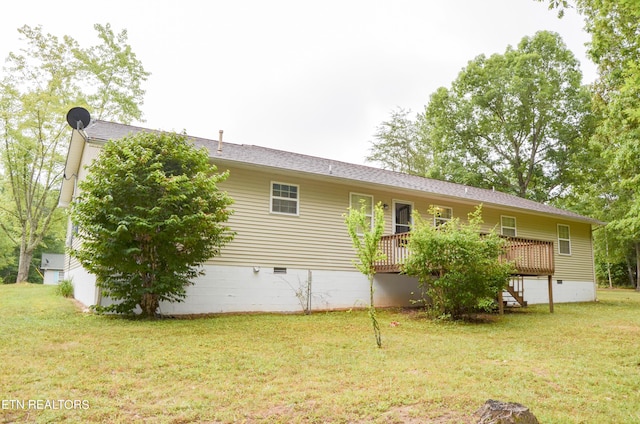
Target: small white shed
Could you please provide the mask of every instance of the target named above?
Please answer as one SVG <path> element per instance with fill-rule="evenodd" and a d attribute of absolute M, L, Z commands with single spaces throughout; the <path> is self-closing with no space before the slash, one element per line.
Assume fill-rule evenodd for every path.
<path fill-rule="evenodd" d="M 43 274 L 43 280 L 44 284 L 57 285 L 60 281 L 64 279 L 64 262 L 65 254 L 43 253 L 41 261 L 41 270 Z"/>

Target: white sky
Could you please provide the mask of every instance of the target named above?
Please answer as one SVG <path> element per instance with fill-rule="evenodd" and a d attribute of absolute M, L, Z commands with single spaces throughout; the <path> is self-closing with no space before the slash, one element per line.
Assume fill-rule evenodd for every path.
<path fill-rule="evenodd" d="M 582 29 L 583 19 L 570 10 L 561 20 L 542 3 L 531 0 L 232 0 L 126 0 L 65 2 L 46 0 L 22 0 L 3 4 L 0 10 L 0 60 L 20 47 L 17 29 L 23 25 L 42 25 L 45 32 L 59 36 L 70 35 L 83 46 L 98 44 L 94 23 L 110 23 L 115 33 L 127 28 L 130 44 L 151 76 L 145 85 L 144 122 L 137 125 L 155 129 L 185 131 L 191 135 L 217 139 L 219 129 L 223 129 L 225 141 L 270 147 L 355 163 L 363 163 L 377 126 L 398 106 L 416 112 L 422 111 L 432 93 L 440 86 L 449 86 L 467 62 L 480 54 L 503 53 L 508 45 L 516 46 L 523 36 L 530 36 L 539 30 L 557 31 L 581 63 L 586 83 L 595 79 L 595 68 L 585 56 L 585 43 L 590 39 Z"/>

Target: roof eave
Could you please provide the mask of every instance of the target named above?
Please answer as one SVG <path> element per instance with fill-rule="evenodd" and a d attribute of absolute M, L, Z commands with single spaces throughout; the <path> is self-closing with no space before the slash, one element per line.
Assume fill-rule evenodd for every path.
<path fill-rule="evenodd" d="M 484 190 L 455 183 L 456 190 L 464 189 L 465 195 L 460 196 L 455 193 L 447 193 L 443 191 L 432 191 L 412 185 L 395 185 L 390 181 L 386 183 L 380 179 L 380 174 L 372 177 L 353 175 L 342 173 L 340 168 L 344 166 L 348 167 L 359 166 L 326 159 L 297 154 L 289 152 L 280 152 L 284 155 L 295 155 L 294 159 L 301 158 L 308 163 L 310 158 L 322 162 L 322 166 L 326 165 L 326 169 L 319 171 L 318 164 L 311 161 L 313 166 L 309 169 L 295 167 L 281 166 L 287 161 L 273 158 L 275 151 L 257 146 L 249 146 L 226 143 L 220 152 L 217 148 L 220 144 L 207 139 L 196 137 L 189 137 L 197 146 L 207 148 L 211 162 L 227 163 L 246 167 L 267 169 L 294 175 L 303 175 L 311 178 L 343 183 L 389 189 L 395 192 L 403 192 L 423 196 L 428 195 L 438 198 L 447 199 L 470 204 L 483 204 L 504 210 L 521 212 L 541 216 L 553 217 L 557 219 L 594 225 L 606 225 L 598 220 L 553 207 L 535 208 L 531 209 L 524 205 L 511 204 L 505 201 L 492 201 L 490 196 L 466 196 L 467 191 Z M 143 128 L 111 123 L 104 121 L 97 121 L 87 128 L 89 135 L 85 142 L 92 145 L 101 146 L 110 139 L 117 139 L 133 133 L 142 132 L 163 132 Z M 226 147 L 231 145 L 241 149 L 259 150 L 252 152 L 254 161 L 250 154 L 248 159 L 243 157 L 234 157 L 232 152 L 230 156 Z M 261 153 L 265 149 L 268 159 L 271 155 L 271 162 L 259 160 L 255 161 L 255 155 Z M 389 172 L 393 171 L 377 170 L 377 172 Z M 404 174 L 408 179 L 414 177 Z M 441 182 L 446 185 L 451 183 Z"/>
<path fill-rule="evenodd" d="M 260 168 L 267 170 L 277 170 L 284 173 L 298 175 L 314 176 L 314 178 L 331 181 L 340 181 L 346 184 L 353 183 L 357 183 L 366 186 L 385 188 L 396 192 L 399 190 L 416 195 L 423 195 L 428 194 L 437 198 L 446 199 L 471 205 L 484 204 L 493 208 L 547 217 L 552 217 L 557 219 L 594 225 L 606 225 L 606 223 L 586 216 L 577 216 L 557 214 L 551 212 L 535 211 L 528 209 L 496 203 L 488 201 L 483 201 L 446 194 L 433 193 L 416 189 L 404 188 L 400 188 L 394 185 L 355 179 L 328 173 L 327 174 L 290 169 L 286 167 L 282 167 L 260 164 L 250 164 L 246 162 L 211 154 L 210 159 L 214 162 L 226 163 L 243 166 L 253 169 Z"/>

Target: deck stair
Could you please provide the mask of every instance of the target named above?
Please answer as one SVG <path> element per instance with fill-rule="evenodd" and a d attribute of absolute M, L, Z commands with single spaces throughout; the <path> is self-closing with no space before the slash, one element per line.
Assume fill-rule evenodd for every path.
<path fill-rule="evenodd" d="M 512 276 L 508 286 L 506 287 L 505 292 L 507 293 L 506 298 L 503 293 L 503 297 L 506 307 L 510 303 L 508 299 L 509 297 L 514 300 L 510 304 L 518 303 L 516 304 L 523 307 L 527 306 L 527 302 L 524 299 L 524 276 Z"/>

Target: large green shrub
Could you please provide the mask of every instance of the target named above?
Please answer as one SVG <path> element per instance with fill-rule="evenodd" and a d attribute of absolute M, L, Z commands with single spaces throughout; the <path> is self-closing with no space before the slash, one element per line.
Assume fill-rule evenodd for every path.
<path fill-rule="evenodd" d="M 468 223 L 464 223 L 458 218 L 453 218 L 445 224 L 436 227 L 414 212 L 414 224 L 408 246 L 410 253 L 404 265 L 404 273 L 418 278 L 421 285 L 425 290 L 430 302 L 430 306 L 436 315 L 457 318 L 487 304 L 487 300 L 496 298 L 498 292 L 505 288 L 513 270 L 513 264 L 501 262 L 499 258 L 503 251 L 504 241 L 493 231 L 487 234 L 481 234 L 481 206 L 469 215 Z"/>
<path fill-rule="evenodd" d="M 205 150 L 197 150 L 184 135 L 168 133 L 139 133 L 106 144 L 100 155 L 89 168 L 87 178 L 78 185 L 82 193 L 72 204 L 72 221 L 79 226 L 78 234 L 82 242 L 81 247 L 73 252 L 85 268 L 95 275 L 104 294 L 117 302 L 106 309 L 115 312 L 130 313 L 138 306 L 146 316 L 154 316 L 160 301 L 182 301 L 186 295 L 186 288 L 195 277 L 203 273 L 201 266 L 205 261 L 218 254 L 221 248 L 232 239 L 233 234 L 225 224 L 231 213 L 232 199 L 224 192 L 218 189 L 217 184 L 227 179 L 228 173 L 217 174 Z"/>

